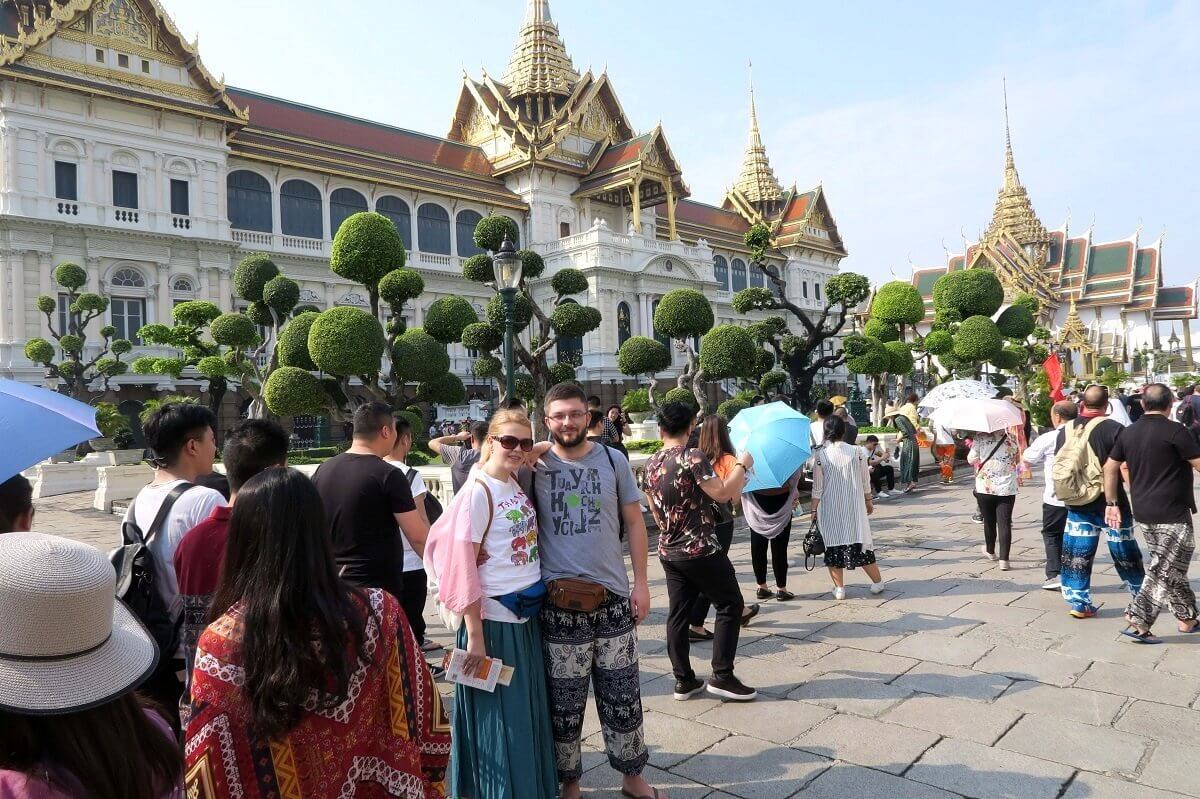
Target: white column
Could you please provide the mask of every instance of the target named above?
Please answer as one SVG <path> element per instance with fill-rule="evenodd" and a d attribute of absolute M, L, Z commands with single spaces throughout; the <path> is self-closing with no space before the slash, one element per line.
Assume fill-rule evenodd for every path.
<path fill-rule="evenodd" d="M 52 254 L 48 252 L 39 252 L 39 295 L 54 296 L 52 289 L 52 272 L 54 267 Z"/>
<path fill-rule="evenodd" d="M 88 275 L 87 290 L 93 293 L 104 294 L 101 290 L 100 281 L 100 258 L 97 256 L 87 256 L 85 260 L 85 267 Z"/>
<path fill-rule="evenodd" d="M 231 312 L 233 309 L 230 285 L 230 273 L 222 269 L 219 273 L 219 292 L 217 300 L 218 307 L 225 312 Z"/>
<path fill-rule="evenodd" d="M 158 263 L 157 268 L 157 306 L 154 321 L 171 326 L 173 319 L 169 280 L 169 263 Z"/>
<path fill-rule="evenodd" d="M 25 251 L 17 250 L 10 255 L 12 287 L 12 327 L 13 331 L 12 340 L 16 342 L 21 342 L 27 339 L 29 335 L 27 328 L 27 315 L 25 295 Z"/>
<path fill-rule="evenodd" d="M 9 282 L 11 271 L 6 259 L 0 259 L 0 342 L 7 342 L 12 341 L 10 308 L 13 302 L 13 293 Z"/>

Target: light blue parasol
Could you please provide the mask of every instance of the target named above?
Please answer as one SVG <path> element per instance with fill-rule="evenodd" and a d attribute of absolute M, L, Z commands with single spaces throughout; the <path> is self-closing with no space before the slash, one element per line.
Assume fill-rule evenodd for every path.
<path fill-rule="evenodd" d="M 744 492 L 781 487 L 811 456 L 810 420 L 783 402 L 773 402 L 740 411 L 729 425 L 731 442 L 738 451 L 749 451 L 754 460 L 753 468 L 745 487 Z"/>
<path fill-rule="evenodd" d="M 0 481 L 6 480 L 53 454 L 86 440 L 100 435 L 95 421 L 96 409 L 64 395 L 17 381 L 0 379 L 0 438 L 3 442 L 0 452 Z"/>

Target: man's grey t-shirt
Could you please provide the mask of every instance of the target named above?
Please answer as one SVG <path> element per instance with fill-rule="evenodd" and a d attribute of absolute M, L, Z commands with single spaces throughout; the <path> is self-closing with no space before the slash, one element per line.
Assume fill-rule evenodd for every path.
<path fill-rule="evenodd" d="M 639 490 L 627 459 L 618 451 L 594 442 L 589 452 L 577 461 L 563 459 L 552 450 L 547 453 L 534 478 L 535 503 L 538 516 L 539 544 L 543 579 L 581 578 L 597 582 L 616 594 L 628 597 L 630 590 L 624 555 L 624 545 L 619 536 L 621 508 L 626 504 L 640 501 Z"/>
<path fill-rule="evenodd" d="M 464 485 L 472 467 L 479 462 L 481 453 L 469 446 L 457 446 L 447 445 L 442 448 L 442 459 L 450 468 L 453 490 L 457 494 Z"/>

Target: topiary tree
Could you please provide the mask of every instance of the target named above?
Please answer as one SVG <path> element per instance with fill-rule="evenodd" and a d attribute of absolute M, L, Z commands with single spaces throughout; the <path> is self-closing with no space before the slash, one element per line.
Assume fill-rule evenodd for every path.
<path fill-rule="evenodd" d="M 514 298 L 514 333 L 528 332 L 526 336 L 515 335 L 513 345 L 514 362 L 525 372 L 518 375 L 516 394 L 532 404 L 531 415 L 536 420 L 546 392 L 554 382 L 567 375 L 567 369 L 550 364 L 549 356 L 562 338 L 581 337 L 601 326 L 601 314 L 595 307 L 565 301 L 570 295 L 586 292 L 589 286 L 586 276 L 580 270 L 565 268 L 555 273 L 550 282 L 553 298 L 548 311 L 532 301 L 531 283 L 540 277 L 545 269 L 544 261 L 535 251 L 525 249 L 518 252 L 522 262 L 522 281 Z M 473 323 L 462 328 L 460 341 L 467 347 L 478 350 L 480 354 L 473 368 L 477 376 L 496 380 L 501 402 L 505 402 L 503 365 L 495 353 L 503 343 L 504 319 L 502 299 L 498 292 L 486 305 L 486 323 L 492 330 L 484 330 Z M 506 216 L 493 215 L 482 218 L 477 224 L 473 236 L 475 244 L 489 254 L 465 259 L 462 275 L 468 280 L 496 289 L 492 255 L 499 250 L 506 234 L 514 241 L 519 239 L 519 231 L 515 222 Z M 538 420 L 538 432 L 544 432 Z"/>
<path fill-rule="evenodd" d="M 853 335 L 846 338 L 843 345 L 847 355 L 846 364 L 850 373 L 867 376 L 870 380 L 872 403 L 872 424 L 881 425 L 886 399 L 886 375 L 904 376 L 911 373 L 914 367 L 914 360 L 909 344 L 901 341 L 883 342 L 869 336 Z"/>
<path fill-rule="evenodd" d="M 996 325 L 1005 340 L 1003 350 L 991 360 L 992 365 L 1016 378 L 1018 396 L 1028 404 L 1034 403 L 1037 388 L 1031 388 L 1035 376 L 1043 373 L 1043 364 L 1049 355 L 1049 345 L 1052 335 L 1048 329 L 1036 325 L 1036 319 L 1040 309 L 1040 302 L 1037 297 L 1030 294 L 1020 294 L 1011 305 L 997 316 Z"/>
<path fill-rule="evenodd" d="M 74 263 L 65 262 L 58 265 L 53 272 L 54 281 L 66 292 L 66 326 L 60 330 L 55 325 L 59 302 L 51 296 L 38 296 L 35 307 L 46 317 L 46 327 L 55 344 L 41 337 L 32 338 L 24 345 L 25 358 L 44 367 L 63 381 L 64 393 L 78 400 L 88 402 L 91 398 L 91 383 L 100 379 L 103 393 L 108 391 L 111 379 L 125 373 L 130 366 L 120 358 L 132 350 L 131 341 L 114 338 L 117 330 L 109 324 L 99 329 L 101 344 L 99 351 L 89 358 L 87 347 L 89 325 L 107 310 L 109 301 L 96 293 L 80 292 L 87 282 L 87 272 Z"/>
<path fill-rule="evenodd" d="M 330 266 L 334 273 L 346 279 L 364 286 L 368 292 L 372 316 L 378 320 L 380 295 L 379 283 L 388 274 L 405 266 L 406 253 L 402 239 L 394 224 L 389 218 L 374 212 L 358 212 L 343 221 L 334 237 L 331 251 Z"/>
<path fill-rule="evenodd" d="M 881 286 L 876 292 L 870 307 L 870 319 L 863 329 L 866 335 L 875 337 L 884 342 L 906 342 L 910 328 L 915 338 L 915 326 L 924 319 L 926 312 L 924 300 L 919 291 L 910 283 L 902 281 L 892 281 Z M 888 370 L 897 380 L 896 391 L 897 395 L 903 394 L 904 376 L 912 372 L 914 365 L 900 371 Z M 911 350 L 906 349 L 911 361 Z M 896 335 L 890 335 L 893 329 Z"/>
<path fill-rule="evenodd" d="M 933 285 L 934 316 L 931 332 L 922 343 L 930 370 L 941 380 L 959 376 L 980 377 L 986 364 L 996 357 L 1006 361 L 1011 359 L 1003 355 L 1005 336 L 998 324 L 991 319 L 1004 302 L 1004 289 L 997 277 L 989 269 L 976 268 L 946 273 Z M 1023 301 L 1020 308 L 1001 316 L 1010 330 L 1017 333 L 1024 326 L 1028 305 Z M 942 371 L 933 371 L 934 359 Z"/>
<path fill-rule="evenodd" d="M 699 356 L 699 365 L 693 381 L 693 390 L 698 407 L 702 412 L 707 413 L 707 398 L 703 388 L 706 381 L 742 377 L 754 372 L 758 360 L 755 353 L 765 352 L 757 347 L 754 340 L 744 327 L 730 324 L 713 327 L 702 340 Z"/>
<path fill-rule="evenodd" d="M 717 409 L 717 414 L 723 417 L 728 421 L 732 421 L 738 413 L 750 407 L 750 403 L 744 400 L 735 397 L 722 402 Z"/>
<path fill-rule="evenodd" d="M 695 379 L 699 370 L 699 354 L 695 345 L 696 339 L 706 335 L 713 327 L 715 319 L 711 305 L 703 294 L 693 289 L 676 289 L 666 293 L 658 302 L 653 318 L 654 331 L 672 341 L 676 349 L 685 354 L 687 364 L 676 380 L 677 388 L 689 390 L 696 396 L 693 402 L 697 407 L 706 407 L 706 401 L 701 399 L 703 384 Z"/>
<path fill-rule="evenodd" d="M 851 310 L 857 307 L 870 295 L 870 283 L 864 276 L 853 273 L 841 273 L 830 278 L 825 287 L 825 304 L 819 315 L 814 315 L 787 299 L 787 278 L 776 268 L 766 264 L 767 252 L 771 245 L 771 234 L 766 225 L 757 222 L 743 237 L 750 250 L 751 268 L 761 270 L 773 288 L 747 288 L 735 294 L 732 303 L 735 311 L 743 315 L 753 310 L 786 310 L 796 325 L 795 330 L 790 329 L 782 317 L 774 317 L 784 322 L 781 330 L 773 330 L 761 344 L 774 353 L 776 361 L 789 375 L 792 385 L 792 405 L 808 413 L 815 403 L 812 393 L 815 379 L 820 370 L 835 368 L 846 361 L 845 349 L 836 347 L 832 353 L 824 354 L 827 340 L 837 341 Z"/>

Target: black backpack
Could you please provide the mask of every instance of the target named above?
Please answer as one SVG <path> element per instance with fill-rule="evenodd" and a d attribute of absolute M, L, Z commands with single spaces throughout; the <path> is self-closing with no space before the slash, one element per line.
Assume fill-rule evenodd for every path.
<path fill-rule="evenodd" d="M 431 525 L 441 517 L 444 511 L 442 504 L 431 492 L 427 490 L 424 495 L 424 505 L 429 524 Z M 410 467 L 406 475 L 410 490 L 418 473 L 414 467 Z"/>
<path fill-rule="evenodd" d="M 110 554 L 110 560 L 116 572 L 116 597 L 123 601 L 148 630 L 158 646 L 161 659 L 166 660 L 173 658 L 179 644 L 181 618 L 175 620 L 155 584 L 160 578 L 154 557 L 148 546 L 159 532 L 176 500 L 195 485 L 185 482 L 175 487 L 165 498 L 149 530 L 145 533 L 137 526 L 133 503 L 130 507 L 129 517 L 122 525 L 123 544 Z"/>
<path fill-rule="evenodd" d="M 1177 413 L 1177 420 L 1186 427 L 1195 427 L 1197 422 L 1195 406 L 1190 395 L 1185 397 Z"/>

